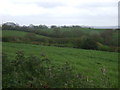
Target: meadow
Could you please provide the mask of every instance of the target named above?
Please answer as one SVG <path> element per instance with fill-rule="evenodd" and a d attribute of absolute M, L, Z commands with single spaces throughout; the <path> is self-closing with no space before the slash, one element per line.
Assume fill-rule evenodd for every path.
<path fill-rule="evenodd" d="M 119 30 L 115 30 L 109 29 L 111 30 L 89 28 L 85 28 L 77 26 L 67 26 L 69 27 L 63 26 L 59 27 L 55 26 L 51 26 L 51 28 L 46 27 L 48 26 L 43 25 L 30 27 L 24 26 L 23 27 L 19 26 L 10 26 L 4 23 L 3 28 L 3 29 L 0 33 L 2 33 L 2 38 L 1 35 L 2 40 L 3 74 L 4 78 L 3 79 L 3 87 L 33 87 L 38 88 L 36 87 L 55 88 L 62 88 L 60 87 L 67 88 L 88 88 L 117 88 L 118 86 L 118 57 L 120 53 L 120 48 L 118 40 L 119 40 L 118 36 Z M 45 66 L 44 62 L 46 62 Z M 70 65 L 71 67 L 68 66 Z"/>
<path fill-rule="evenodd" d="M 27 34 L 30 34 L 27 32 L 16 31 L 8 30 L 4 30 L 4 31 L 0 31 L 1 32 L 2 32 L 2 36 L 6 36 L 4 37 L 8 36 L 12 36 L 23 37 Z M 47 37 L 40 35 L 35 35 L 39 38 L 47 38 Z"/>
<path fill-rule="evenodd" d="M 36 45 L 28 44 L 9 43 L 3 43 L 3 52 L 6 52 L 8 54 L 8 58 L 11 60 L 12 59 L 14 60 L 15 55 L 16 51 L 21 50 L 23 50 L 26 56 L 33 55 L 38 56 L 38 58 L 41 54 L 45 54 L 55 65 L 65 64 L 63 63 L 68 62 L 74 67 L 75 67 L 76 72 L 80 72 L 87 76 L 88 76 L 89 79 L 91 79 L 95 80 L 98 85 L 100 84 L 99 79 L 101 71 L 99 70 L 103 67 L 106 68 L 108 77 L 110 77 L 110 80 L 113 85 L 112 87 L 117 87 L 118 73 L 118 53 L 110 52 L 99 51 L 91 50 L 76 49 L 68 48 L 55 47 L 49 46 Z"/>

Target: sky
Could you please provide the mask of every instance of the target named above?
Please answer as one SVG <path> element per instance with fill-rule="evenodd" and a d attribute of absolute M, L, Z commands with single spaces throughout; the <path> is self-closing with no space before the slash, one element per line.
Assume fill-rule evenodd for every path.
<path fill-rule="evenodd" d="M 94 26 L 117 26 L 118 24 L 118 1 L 120 0 L 0 0 L 0 23 L 10 22 L 14 22 L 19 24 L 20 25 L 27 25 L 31 24 L 38 25 L 42 24 L 43 25 L 61 25 L 75 25 Z"/>

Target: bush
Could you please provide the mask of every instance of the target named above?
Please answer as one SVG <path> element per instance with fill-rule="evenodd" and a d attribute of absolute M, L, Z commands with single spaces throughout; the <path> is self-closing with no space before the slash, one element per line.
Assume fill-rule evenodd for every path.
<path fill-rule="evenodd" d="M 85 37 L 87 38 L 83 38 L 81 41 L 81 43 L 80 47 L 84 49 L 97 49 L 97 45 L 95 41 L 89 37 Z"/>
<path fill-rule="evenodd" d="M 101 37 L 102 37 L 105 45 L 110 45 L 108 46 L 112 45 L 112 40 L 113 32 L 115 31 L 111 30 L 105 30 L 105 31 L 101 33 Z"/>
<path fill-rule="evenodd" d="M 115 50 L 115 52 L 119 52 L 120 54 L 120 47 L 116 47 Z"/>
<path fill-rule="evenodd" d="M 56 65 L 52 64 L 52 62 L 44 55 L 46 54 L 41 54 L 40 58 L 33 55 L 28 57 L 25 56 L 23 51 L 18 51 L 16 54 L 15 60 L 9 60 L 6 54 L 2 54 L 3 56 L 3 88 L 11 88 L 9 87 L 16 88 L 51 88 L 87 88 L 85 87 L 89 88 L 98 87 L 103 87 L 101 86 L 102 85 L 96 86 L 96 85 L 93 80 L 90 80 L 85 76 L 80 73 L 77 73 L 75 72 L 73 67 L 67 62 L 65 64 L 61 65 Z M 106 79 L 107 76 L 104 77 L 106 78 L 103 78 L 101 79 L 107 82 Z M 104 87 L 109 87 L 108 85 L 104 85 Z M 102 73 L 106 75 L 104 71 L 104 72 Z"/>
<path fill-rule="evenodd" d="M 2 37 L 2 41 L 5 42 L 21 42 L 23 38 L 22 37 L 12 36 L 5 36 L 7 37 Z"/>
<path fill-rule="evenodd" d="M 24 39 L 28 41 L 32 41 L 37 39 L 39 38 L 35 35 L 37 34 L 31 33 L 27 33 L 24 37 Z"/>
<path fill-rule="evenodd" d="M 111 47 L 104 45 L 102 46 L 98 46 L 98 50 L 107 51 L 113 51 Z"/>
<path fill-rule="evenodd" d="M 70 88 L 77 87 L 93 87 L 87 80 L 86 82 L 86 77 L 83 76 L 83 75 L 75 73 L 73 69 L 70 65 L 70 64 L 66 62 L 66 63 L 62 65 L 57 67 L 56 65 L 51 64 L 51 61 L 44 55 L 41 56 L 41 58 L 34 56 L 25 57 L 23 51 L 19 51 L 16 53 L 16 57 L 15 60 L 11 61 L 7 59 L 5 61 L 5 54 L 3 57 L 3 77 L 3 87 L 18 87 L 39 88 L 50 88 L 50 87 L 54 88 L 59 87 L 63 88 L 72 87 Z"/>
<path fill-rule="evenodd" d="M 39 42 L 46 43 L 50 42 L 49 41 L 49 39 L 47 38 L 39 38 L 33 41 Z"/>

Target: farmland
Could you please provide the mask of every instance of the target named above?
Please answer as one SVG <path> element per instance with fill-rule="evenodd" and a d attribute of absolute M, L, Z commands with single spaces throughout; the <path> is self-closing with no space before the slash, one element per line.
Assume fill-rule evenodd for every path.
<path fill-rule="evenodd" d="M 120 32 L 117 30 L 93 29 L 94 28 L 82 28 L 77 26 L 69 27 L 60 27 L 52 26 L 52 28 L 48 28 L 47 26 L 35 26 L 31 28 L 29 27 L 18 27 L 20 26 L 14 27 L 5 25 L 3 26 L 2 35 L 2 41 L 3 65 L 3 75 L 5 76 L 3 79 L 3 87 L 48 87 L 52 88 L 61 87 L 69 87 L 67 88 L 81 87 L 83 88 L 88 87 L 92 88 L 99 87 L 105 88 L 110 87 L 118 87 L 118 57 L 120 50 L 118 34 Z M 48 63 L 44 65 L 44 61 Z M 69 68 L 68 62 L 71 66 Z M 71 71 L 71 67 L 74 68 Z M 79 74 L 80 72 L 80 76 L 79 78 Z"/>
<path fill-rule="evenodd" d="M 27 34 L 29 33 L 25 32 L 15 31 L 8 30 L 5 30 L 5 31 L 0 31 L 1 32 L 2 32 L 2 36 L 17 36 L 22 37 L 26 35 Z M 44 37 L 42 38 L 47 38 L 47 37 L 40 35 L 36 35 L 37 37 L 41 38 Z"/>
<path fill-rule="evenodd" d="M 27 56 L 35 54 L 34 55 L 38 56 L 43 53 L 46 54 L 49 59 L 52 60 L 53 63 L 57 65 L 58 64 L 62 64 L 66 62 L 66 61 L 70 63 L 71 65 L 75 67 L 77 72 L 81 72 L 83 73 L 90 78 L 97 80 L 97 79 L 99 76 L 100 72 L 100 68 L 104 65 L 107 70 L 108 74 L 106 74 L 110 77 L 110 81 L 112 81 L 114 87 L 116 87 L 117 83 L 118 71 L 117 72 L 118 64 L 118 53 L 106 52 L 101 51 L 87 50 L 66 48 L 53 47 L 37 45 L 27 44 L 10 43 L 3 43 L 3 52 L 6 52 L 11 60 L 12 59 L 13 59 L 17 50 L 23 50 Z"/>

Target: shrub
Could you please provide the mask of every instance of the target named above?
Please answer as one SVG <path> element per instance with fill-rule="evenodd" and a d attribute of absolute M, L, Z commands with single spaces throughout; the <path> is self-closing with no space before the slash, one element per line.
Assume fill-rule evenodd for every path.
<path fill-rule="evenodd" d="M 102 37 L 101 37 L 99 33 L 97 33 L 94 31 L 90 33 L 90 38 L 96 42 L 98 42 L 103 43 L 104 41 Z"/>
<path fill-rule="evenodd" d="M 116 46 L 115 51 L 120 53 L 120 47 L 117 47 Z"/>
<path fill-rule="evenodd" d="M 32 41 L 37 39 L 39 38 L 35 35 L 37 34 L 32 33 L 28 33 L 24 36 L 25 40 L 30 41 Z"/>
<path fill-rule="evenodd" d="M 105 31 L 101 33 L 101 37 L 103 38 L 105 46 L 106 45 L 112 45 L 112 42 L 113 30 L 105 30 Z"/>
<path fill-rule="evenodd" d="M 106 45 L 101 45 L 103 46 L 98 46 L 98 50 L 107 51 L 113 51 L 112 48 Z"/>
<path fill-rule="evenodd" d="M 16 54 L 15 60 L 8 60 L 8 58 L 6 54 L 2 54 L 3 56 L 3 89 L 4 87 L 7 88 L 13 87 L 16 88 L 20 88 L 24 87 L 29 88 L 83 88 L 104 87 L 102 86 L 100 85 L 98 86 L 97 87 L 93 80 L 90 80 L 85 76 L 80 73 L 76 73 L 74 70 L 74 69 L 67 61 L 65 64 L 61 65 L 56 65 L 51 62 L 46 56 L 47 55 L 43 54 L 39 57 L 37 57 L 33 55 L 27 57 L 25 56 L 23 51 L 18 51 Z M 103 75 L 102 77 L 102 81 L 101 85 L 105 80 L 105 84 L 106 82 L 108 83 L 107 78 L 106 80 L 106 75 Z M 109 87 L 108 84 L 106 84 L 103 86 L 105 87 Z M 105 73 L 103 72 L 102 72 L 103 74 Z"/>
<path fill-rule="evenodd" d="M 34 56 L 25 57 L 23 51 L 19 51 L 16 53 L 16 57 L 15 60 L 11 61 L 7 59 L 3 58 L 3 76 L 4 74 L 3 81 L 3 87 L 25 87 L 32 88 L 30 87 L 38 88 L 38 87 L 42 88 L 59 87 L 63 88 L 72 87 L 70 88 L 77 87 L 92 87 L 86 80 L 86 79 L 87 78 L 80 74 L 79 75 L 75 73 L 73 69 L 70 65 L 70 64 L 66 62 L 66 63 L 61 66 L 57 67 L 56 65 L 51 64 L 51 61 L 44 55 L 41 56 L 41 58 Z M 5 57 L 5 56 L 6 55 L 2 56 Z"/>
<path fill-rule="evenodd" d="M 5 42 L 21 42 L 22 41 L 22 37 L 12 36 L 5 36 L 7 37 L 2 37 L 2 41 Z"/>
<path fill-rule="evenodd" d="M 9 40 L 10 42 L 9 37 L 2 37 L 2 41 L 5 42 L 9 42 Z"/>
<path fill-rule="evenodd" d="M 39 42 L 48 43 L 49 41 L 49 39 L 47 38 L 39 38 L 34 41 Z"/>
<path fill-rule="evenodd" d="M 97 45 L 95 41 L 92 39 L 88 37 L 85 37 L 87 38 L 83 38 L 81 41 L 81 43 L 80 47 L 84 49 L 97 49 Z"/>

